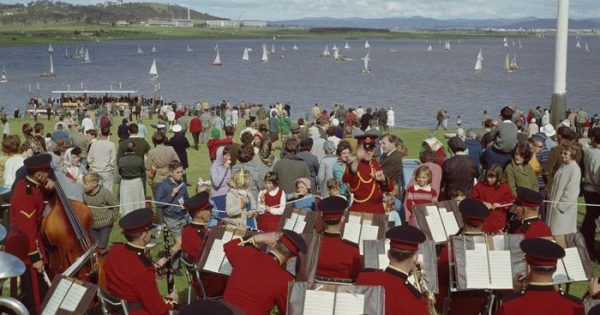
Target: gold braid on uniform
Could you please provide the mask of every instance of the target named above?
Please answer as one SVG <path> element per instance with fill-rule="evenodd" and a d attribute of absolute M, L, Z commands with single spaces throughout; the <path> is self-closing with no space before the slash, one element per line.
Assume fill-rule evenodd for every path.
<path fill-rule="evenodd" d="M 368 184 L 372 183 L 374 181 L 374 177 L 373 177 L 369 180 L 368 181 L 364 180 L 360 174 L 360 170 L 357 170 L 357 175 L 359 179 L 359 180 L 358 184 L 354 187 L 350 187 L 353 191 L 357 189 L 361 184 L 361 183 Z M 375 191 L 375 186 L 377 185 L 372 185 L 371 191 L 367 197 L 363 199 L 356 199 L 354 196 L 354 202 L 361 203 L 368 201 L 371 198 Z M 369 165 L 372 173 L 376 172 L 372 166 L 372 162 L 370 160 Z"/>

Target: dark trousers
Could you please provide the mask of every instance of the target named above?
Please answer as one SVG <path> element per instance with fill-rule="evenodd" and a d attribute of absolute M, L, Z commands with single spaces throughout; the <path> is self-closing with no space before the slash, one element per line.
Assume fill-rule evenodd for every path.
<path fill-rule="evenodd" d="M 31 265 L 27 265 L 25 272 L 21 276 L 20 288 L 21 288 L 19 299 L 25 306 L 29 310 L 30 314 L 37 314 L 40 310 L 41 305 L 48 290 L 46 283 L 44 282 L 42 274 L 37 272 Z"/>
<path fill-rule="evenodd" d="M 593 259 L 597 256 L 594 248 L 595 237 L 596 233 L 596 225 L 595 221 L 600 215 L 600 207 L 596 206 L 590 206 L 586 206 L 586 211 L 580 230 L 584 238 L 589 255 Z M 586 204 L 600 204 L 600 193 L 591 192 L 583 190 L 584 199 Z"/>
<path fill-rule="evenodd" d="M 198 149 L 199 141 L 199 137 L 200 133 L 198 132 L 194 133 L 192 133 L 192 135 L 194 143 L 195 148 Z"/>

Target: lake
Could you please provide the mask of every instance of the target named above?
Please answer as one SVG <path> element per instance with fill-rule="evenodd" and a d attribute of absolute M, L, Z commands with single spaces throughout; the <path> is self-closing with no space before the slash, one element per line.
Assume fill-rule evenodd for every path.
<path fill-rule="evenodd" d="M 435 125 L 435 114 L 441 106 L 449 110 L 451 127 L 455 126 L 456 116 L 461 114 L 464 126 L 477 127 L 484 109 L 496 114 L 502 106 L 511 105 L 525 110 L 537 106 L 548 107 L 553 89 L 554 38 L 521 40 L 524 48 L 515 47 L 503 48 L 501 40 L 451 40 L 452 50 L 445 50 L 435 38 L 431 43 L 435 51 L 427 52 L 427 40 L 370 40 L 371 74 L 363 74 L 364 40 L 349 41 L 351 49 L 343 49 L 346 40 L 178 40 L 110 41 L 83 43 L 89 50 L 92 63 L 83 64 L 78 60 L 64 58 L 65 48 L 74 54 L 75 44 L 54 45 L 55 78 L 40 78 L 39 74 L 49 69 L 48 45 L 14 46 L 0 47 L 0 65 L 5 65 L 10 82 L 0 85 L 0 103 L 10 111 L 17 107 L 24 109 L 31 85 L 34 96 L 39 82 L 41 96 L 50 96 L 52 90 L 78 90 L 82 82 L 85 90 L 118 89 L 120 81 L 123 89 L 138 91 L 138 95 L 153 96 L 156 82 L 160 82 L 160 95 L 166 100 L 185 104 L 200 101 L 219 102 L 224 99 L 237 103 L 241 101 L 269 104 L 279 101 L 292 103 L 292 117 L 300 117 L 316 103 L 329 110 L 336 102 L 351 107 L 394 107 L 396 115 L 396 125 L 402 127 L 421 127 Z M 568 107 L 585 107 L 591 114 L 600 111 L 600 38 L 582 38 L 582 45 L 589 42 L 590 52 L 575 47 L 575 38 L 569 40 L 568 85 Z M 335 43 L 340 49 L 340 53 L 354 60 L 338 63 L 331 58 L 319 58 L 327 43 L 330 50 Z M 506 52 L 516 54 L 521 70 L 507 75 L 503 70 Z M 262 43 L 275 45 L 277 52 L 268 63 L 261 63 Z M 477 75 L 473 70 L 479 48 L 483 50 L 483 71 Z M 215 55 L 214 46 L 218 43 L 223 67 L 211 66 Z M 148 73 L 155 57 L 160 79 L 152 81 Z M 242 62 L 243 47 L 252 47 L 251 62 Z M 185 52 L 188 43 L 195 51 Z M 137 55 L 138 44 L 145 54 Z M 157 53 L 149 52 L 154 44 Z M 295 43 L 299 50 L 291 50 Z"/>

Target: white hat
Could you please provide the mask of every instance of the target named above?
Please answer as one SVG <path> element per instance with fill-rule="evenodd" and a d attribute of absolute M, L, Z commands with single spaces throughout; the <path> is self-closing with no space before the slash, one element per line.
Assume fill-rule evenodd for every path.
<path fill-rule="evenodd" d="M 339 125 L 339 120 L 337 118 L 333 118 L 335 119 L 332 119 L 331 123 L 333 127 L 338 127 Z"/>
<path fill-rule="evenodd" d="M 551 124 L 547 124 L 541 128 L 541 132 L 543 132 L 547 137 L 551 137 L 555 135 L 556 133 L 555 129 L 554 128 Z"/>
<path fill-rule="evenodd" d="M 535 117 L 534 119 L 533 117 L 531 120 L 531 123 L 535 123 L 536 121 Z"/>
<path fill-rule="evenodd" d="M 570 128 L 571 124 L 569 120 L 567 119 L 563 120 L 561 123 L 562 125 Z"/>
<path fill-rule="evenodd" d="M 171 130 L 174 132 L 177 132 L 175 133 L 182 131 L 182 126 L 178 124 L 174 124 L 176 125 L 172 126 Z"/>

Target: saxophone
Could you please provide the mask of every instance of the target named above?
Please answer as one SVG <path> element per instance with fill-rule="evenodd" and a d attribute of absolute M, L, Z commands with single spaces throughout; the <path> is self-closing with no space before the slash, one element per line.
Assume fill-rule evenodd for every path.
<path fill-rule="evenodd" d="M 415 288 L 424 295 L 427 299 L 428 315 L 439 315 L 435 307 L 436 301 L 434 294 L 430 292 L 427 286 L 429 280 L 425 272 L 421 268 L 417 263 L 413 269 L 412 274 L 415 280 Z"/>

